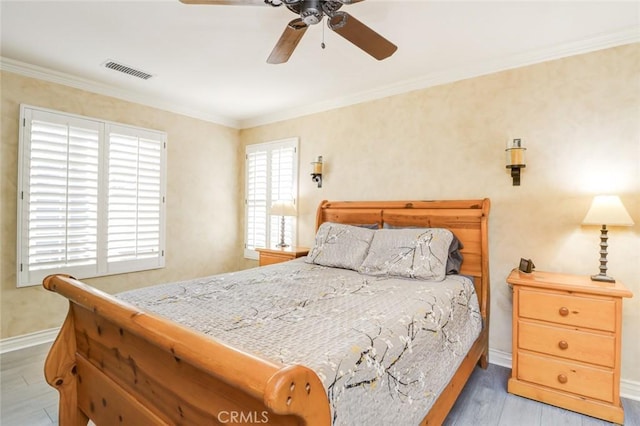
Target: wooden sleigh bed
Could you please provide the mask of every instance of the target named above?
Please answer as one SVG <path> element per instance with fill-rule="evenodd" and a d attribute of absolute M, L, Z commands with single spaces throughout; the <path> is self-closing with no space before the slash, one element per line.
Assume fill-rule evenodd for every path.
<path fill-rule="evenodd" d="M 331 425 L 331 410 L 323 383 L 314 371 L 302 365 L 280 365 L 246 353 L 157 315 L 148 313 L 66 275 L 52 275 L 44 279 L 44 287 L 69 299 L 69 312 L 45 363 L 46 381 L 60 393 L 59 422 L 62 426 L 86 424 L 90 418 L 96 425 L 231 424 Z M 488 216 L 490 204 L 488 199 L 453 201 L 411 201 L 321 202 L 317 212 L 317 228 L 324 222 L 389 225 L 395 227 L 425 227 L 450 229 L 463 245 L 462 253 L 464 257 L 460 273 L 473 277 L 482 319 L 482 330 L 460 365 L 423 420 L 421 425 L 437 425 L 443 422 L 476 365 L 486 368 L 488 360 L 489 300 Z"/>

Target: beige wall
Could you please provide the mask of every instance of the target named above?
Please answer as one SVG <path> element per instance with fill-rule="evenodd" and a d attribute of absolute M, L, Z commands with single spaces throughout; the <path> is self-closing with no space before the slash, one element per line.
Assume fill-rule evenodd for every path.
<path fill-rule="evenodd" d="M 141 286 L 228 271 L 237 268 L 239 237 L 242 233 L 238 230 L 238 185 L 236 164 L 238 160 L 238 131 L 233 129 L 180 115 L 6 72 L 0 74 L 2 115 L 1 136 L 0 249 L 1 338 L 5 338 L 60 326 L 66 312 L 66 303 L 64 299 L 39 287 L 16 288 L 16 199 L 19 107 L 22 103 L 168 132 L 167 174 L 167 226 L 166 267 L 158 270 L 87 280 L 92 285 L 112 293 Z"/>
<path fill-rule="evenodd" d="M 456 199 L 489 197 L 492 202 L 490 237 L 492 291 L 491 348 L 507 352 L 511 349 L 511 295 L 504 279 L 521 256 L 533 258 L 539 270 L 589 274 L 597 272 L 599 229 L 579 226 L 595 193 L 618 193 L 636 223 L 635 227 L 610 229 L 609 272 L 636 293 L 624 306 L 623 379 L 640 381 L 640 314 L 640 45 L 636 44 L 493 74 L 255 128 L 239 131 L 174 114 L 5 72 L 0 75 L 2 107 L 0 242 L 0 259 L 2 339 L 60 325 L 66 308 L 62 299 L 37 287 L 15 289 L 15 250 L 18 111 L 20 102 L 167 131 L 169 142 L 168 165 L 168 247 L 166 269 L 87 281 L 110 292 L 256 265 L 242 259 L 243 145 L 300 136 L 299 243 L 306 246 L 312 243 L 316 207 L 322 199 Z M 504 149 L 508 138 L 523 137 L 529 155 L 520 187 L 513 187 L 504 164 Z M 309 178 L 311 160 L 321 154 L 326 160 L 324 188 L 318 190 Z"/>
<path fill-rule="evenodd" d="M 321 199 L 348 200 L 381 199 L 463 199 L 489 197 L 493 203 L 490 218 L 490 262 L 492 290 L 490 348 L 511 352 L 511 293 L 504 279 L 521 257 L 532 258 L 539 270 L 586 274 L 598 273 L 599 227 L 580 227 L 593 196 L 600 193 L 619 194 L 636 224 L 629 228 L 612 228 L 609 234 L 609 273 L 627 285 L 636 296 L 624 301 L 622 378 L 640 382 L 640 242 L 640 43 L 493 74 L 246 130 L 240 132 L 243 145 L 296 136 L 300 137 L 299 245 L 312 244 L 315 210 Z M 506 140 L 517 137 L 524 139 L 528 159 L 520 187 L 513 186 L 503 158 Z M 318 155 L 325 156 L 325 178 L 322 189 L 312 186 L 309 163 Z"/>

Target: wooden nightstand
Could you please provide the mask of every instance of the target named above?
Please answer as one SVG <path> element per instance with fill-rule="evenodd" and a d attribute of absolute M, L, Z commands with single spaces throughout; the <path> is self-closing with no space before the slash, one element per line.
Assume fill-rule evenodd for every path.
<path fill-rule="evenodd" d="M 278 248 L 258 248 L 255 250 L 259 252 L 259 266 L 262 266 L 279 263 L 295 259 L 307 255 L 310 249 L 304 247 L 300 247 L 288 246 L 290 247 Z"/>
<path fill-rule="evenodd" d="M 622 316 L 622 298 L 634 296 L 620 281 L 610 284 L 592 281 L 589 276 L 544 272 L 523 273 L 516 269 L 512 271 L 506 281 L 513 287 L 513 324 L 512 375 L 508 382 L 508 392 L 595 417 L 622 424 L 625 418 L 619 395 Z"/>

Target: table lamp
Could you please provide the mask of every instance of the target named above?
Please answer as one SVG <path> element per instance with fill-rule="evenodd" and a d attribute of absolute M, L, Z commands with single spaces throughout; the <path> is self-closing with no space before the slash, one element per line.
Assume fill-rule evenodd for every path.
<path fill-rule="evenodd" d="M 591 280 L 614 283 L 615 279 L 607 275 L 607 247 L 608 231 L 606 226 L 632 226 L 634 223 L 618 196 L 604 195 L 599 195 L 594 198 L 590 207 L 582 223 L 584 225 L 602 225 L 600 240 L 600 270 L 599 274 L 591 276 Z"/>
<path fill-rule="evenodd" d="M 290 246 L 285 243 L 285 216 L 296 216 L 296 207 L 292 201 L 277 201 L 272 204 L 270 211 L 271 215 L 281 216 L 280 233 L 280 241 L 276 246 L 282 248 Z"/>

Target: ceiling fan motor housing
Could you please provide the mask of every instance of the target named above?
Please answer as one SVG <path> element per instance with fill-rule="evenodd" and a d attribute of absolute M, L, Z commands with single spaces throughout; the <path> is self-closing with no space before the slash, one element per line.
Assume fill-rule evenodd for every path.
<path fill-rule="evenodd" d="M 308 26 L 317 24 L 323 19 L 324 15 L 332 16 L 343 4 L 342 2 L 334 0 L 282 0 L 288 9 L 294 13 L 298 14 L 304 23 L 304 24 Z"/>

